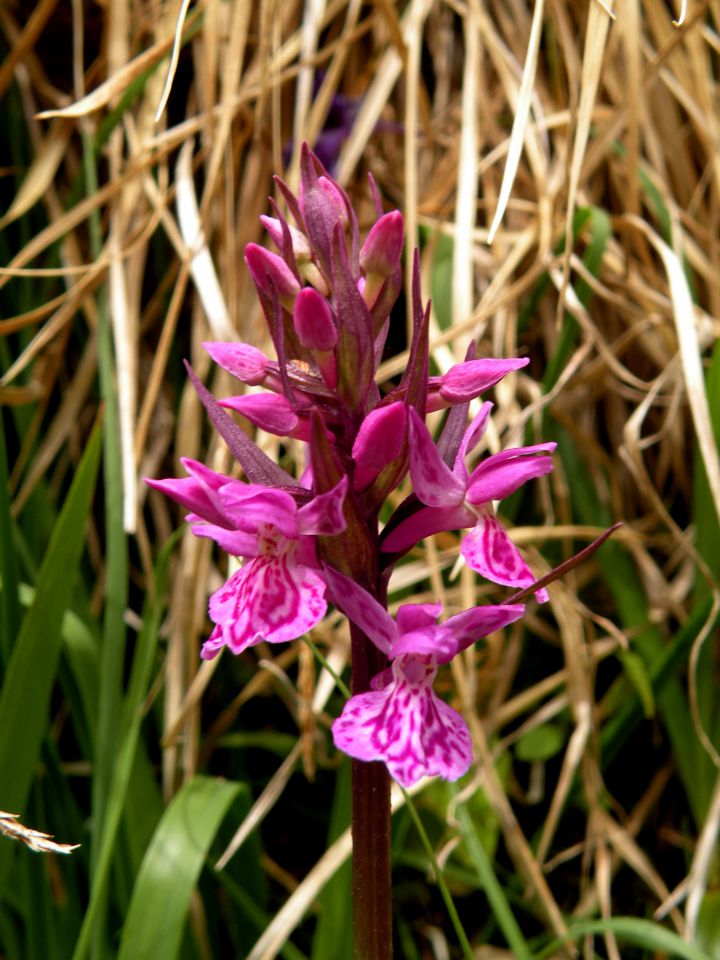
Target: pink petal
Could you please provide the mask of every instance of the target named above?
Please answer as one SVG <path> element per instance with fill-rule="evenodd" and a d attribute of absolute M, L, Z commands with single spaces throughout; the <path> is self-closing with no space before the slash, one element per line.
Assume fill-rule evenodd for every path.
<path fill-rule="evenodd" d="M 395 622 L 383 607 L 367 592 L 348 577 L 325 565 L 323 572 L 332 600 L 359 629 L 385 654 L 389 654 L 392 645 L 398 634 Z"/>
<path fill-rule="evenodd" d="M 258 551 L 258 538 L 257 534 L 235 529 L 229 529 L 224 526 L 203 522 L 191 522 L 191 530 L 195 536 L 211 539 L 219 545 L 225 552 L 238 557 L 251 557 L 256 555 Z"/>
<path fill-rule="evenodd" d="M 396 620 L 400 633 L 406 633 L 418 629 L 434 626 L 442 611 L 442 604 L 439 602 L 431 604 L 403 604 L 397 609 Z"/>
<path fill-rule="evenodd" d="M 470 503 L 477 504 L 503 499 L 514 492 L 527 481 L 551 473 L 553 466 L 552 459 L 549 455 L 555 448 L 555 443 L 543 443 L 535 446 L 505 450 L 491 456 L 480 463 L 470 476 L 466 498 Z"/>
<path fill-rule="evenodd" d="M 437 664 L 449 662 L 455 655 L 457 651 L 457 642 L 451 631 L 447 630 L 444 625 L 432 624 L 432 625 L 404 633 L 394 642 L 391 651 L 392 659 L 408 654 L 423 657 L 431 658 L 433 663 Z"/>
<path fill-rule="evenodd" d="M 201 648 L 201 658 L 208 660 L 214 659 L 221 651 L 225 643 L 222 634 L 222 630 L 217 624 L 208 638 Z"/>
<path fill-rule="evenodd" d="M 506 605 L 491 605 L 472 608 L 448 619 L 443 626 L 453 634 L 455 642 L 455 651 L 453 656 L 490 634 L 521 618 L 526 610 L 523 604 L 508 604 Z M 448 662 L 438 658 L 438 663 Z"/>
<path fill-rule="evenodd" d="M 366 416 L 361 425 L 353 444 L 352 455 L 356 465 L 355 486 L 359 490 L 369 485 L 385 466 L 401 454 L 407 435 L 407 408 L 401 400 L 385 406 L 377 407 Z"/>
<path fill-rule="evenodd" d="M 253 385 L 262 384 L 270 367 L 270 361 L 260 350 L 248 344 L 244 343 L 204 342 L 202 345 L 215 362 L 242 382 Z"/>
<path fill-rule="evenodd" d="M 391 775 L 406 788 L 424 776 L 438 775 L 454 781 L 467 771 L 473 758 L 469 734 L 462 718 L 434 694 L 431 684 L 436 671 L 435 667 L 411 657 L 393 663 L 394 682 L 381 689 L 352 697 L 332 727 L 334 741 L 337 747 L 356 759 L 385 761 Z"/>
<path fill-rule="evenodd" d="M 458 505 L 464 500 L 465 484 L 460 478 L 456 477 L 443 461 L 424 423 L 415 410 L 410 409 L 410 471 L 414 490 L 420 500 L 429 507 L 445 507 Z"/>
<path fill-rule="evenodd" d="M 493 404 L 489 401 L 483 404 L 479 412 L 472 421 L 464 433 L 454 466 L 454 473 L 467 484 L 468 478 L 468 473 L 465 463 L 466 456 L 473 451 L 486 431 Z"/>
<path fill-rule="evenodd" d="M 316 495 L 309 503 L 299 509 L 297 516 L 300 531 L 302 535 L 335 535 L 345 530 L 347 523 L 344 513 L 343 508 L 348 483 L 347 477 L 343 477 L 335 487 L 325 493 Z"/>
<path fill-rule="evenodd" d="M 401 552 L 408 549 L 428 536 L 440 532 L 464 528 L 474 525 L 477 516 L 461 505 L 449 507 L 428 507 L 421 509 L 406 519 L 400 522 L 382 542 L 382 550 L 386 552 Z"/>
<path fill-rule="evenodd" d="M 325 584 L 314 571 L 294 563 L 290 556 L 284 554 L 279 556 L 258 557 L 249 561 L 238 571 L 210 598 L 209 607 L 211 619 L 217 623 L 222 631 L 223 642 L 236 654 L 262 641 L 274 643 L 288 641 L 301 636 L 317 624 L 326 612 Z"/>
<path fill-rule="evenodd" d="M 475 527 L 464 538 L 461 544 L 461 551 L 469 567 L 493 582 L 511 587 L 524 588 L 530 586 L 535 580 L 534 576 L 500 523 L 494 516 L 484 515 L 479 518 Z M 544 602 L 549 598 L 545 589 L 536 592 L 537 602 Z"/>
<path fill-rule="evenodd" d="M 235 527 L 251 532 L 257 532 L 261 526 L 269 525 L 275 527 L 287 540 L 298 540 L 299 534 L 296 504 L 292 496 L 284 491 L 267 488 L 261 485 L 236 483 L 223 488 L 220 492 L 223 513 Z"/>
<path fill-rule="evenodd" d="M 223 517 L 210 499 L 206 490 L 195 478 L 172 478 L 157 480 L 145 478 L 145 483 L 152 488 L 157 490 L 168 496 L 193 514 L 212 522 L 221 524 L 225 522 Z"/>
<path fill-rule="evenodd" d="M 234 410 L 244 416 L 254 424 L 269 433 L 280 437 L 292 436 L 301 439 L 308 439 L 309 431 L 306 425 L 304 431 L 297 432 L 301 421 L 284 395 L 268 393 L 259 393 L 232 397 L 219 401 L 219 406 Z"/>
<path fill-rule="evenodd" d="M 444 375 L 439 378 L 441 396 L 451 404 L 455 404 L 469 401 L 496 384 L 508 373 L 525 366 L 529 363 L 529 358 L 488 358 L 468 360 L 455 365 Z"/>

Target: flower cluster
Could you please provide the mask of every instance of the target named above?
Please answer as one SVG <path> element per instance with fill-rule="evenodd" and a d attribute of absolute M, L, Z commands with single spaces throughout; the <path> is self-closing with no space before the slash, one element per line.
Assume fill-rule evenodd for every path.
<path fill-rule="evenodd" d="M 247 482 L 216 473 L 197 461 L 184 460 L 187 478 L 147 481 L 185 507 L 194 534 L 209 538 L 245 562 L 210 599 L 209 614 L 215 626 L 201 653 L 213 658 L 225 645 L 236 654 L 259 642 L 285 642 L 302 636 L 323 618 L 330 600 L 348 616 L 353 634 L 354 694 L 332 727 L 336 746 L 359 760 L 382 760 L 397 781 L 408 786 L 424 775 L 459 778 L 472 762 L 469 734 L 462 718 L 433 692 L 432 683 L 439 667 L 481 638 L 521 617 L 525 607 L 519 603 L 473 608 L 439 623 L 440 604 L 406 604 L 391 619 L 385 601 L 389 577 L 397 560 L 427 535 L 447 530 L 466 529 L 461 548 L 466 565 L 497 584 L 524 589 L 535 579 L 495 514 L 494 505 L 529 480 L 550 473 L 552 443 L 505 450 L 466 466 L 488 425 L 492 404 L 486 401 L 468 427 L 469 404 L 507 374 L 526 365 L 525 359 L 476 359 L 472 347 L 466 359 L 441 376 L 428 376 L 428 307 L 421 304 L 417 258 L 411 295 L 414 322 L 407 367 L 398 384 L 382 396 L 375 380 L 402 278 L 403 218 L 397 211 L 384 214 L 371 179 L 377 217 L 363 243 L 349 198 L 309 149 L 303 148 L 299 197 L 277 180 L 293 222 L 289 223 L 277 207 L 263 222 L 277 252 L 250 243 L 244 252 L 268 325 L 276 360 L 247 343 L 205 343 L 211 358 L 243 384 L 265 389 L 216 400 L 187 367 L 207 412 L 242 467 Z M 227 411 L 232 410 L 267 432 L 307 444 L 307 466 L 300 484 L 256 447 Z M 357 653 L 375 647 L 386 667 L 367 683 L 355 680 Z M 380 531 L 378 520 L 381 507 L 409 472 L 413 491 Z M 424 421 L 428 412 L 450 408 L 439 440 L 434 441 Z"/>

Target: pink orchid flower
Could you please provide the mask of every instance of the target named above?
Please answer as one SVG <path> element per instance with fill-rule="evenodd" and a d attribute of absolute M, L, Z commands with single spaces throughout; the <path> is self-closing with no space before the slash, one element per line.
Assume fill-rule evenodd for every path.
<path fill-rule="evenodd" d="M 495 515 L 492 501 L 504 499 L 529 480 L 549 474 L 552 469 L 551 453 L 557 445 L 553 442 L 505 450 L 483 459 L 470 474 L 465 463 L 466 456 L 476 447 L 486 428 L 492 404 L 487 401 L 465 432 L 452 470 L 444 463 L 423 421 L 414 410 L 410 410 L 410 472 L 415 493 L 425 507 L 400 523 L 383 541 L 383 550 L 390 552 L 404 551 L 427 536 L 445 530 L 473 527 L 461 542 L 461 552 L 469 567 L 493 582 L 522 589 L 533 584 L 535 578 Z M 543 602 L 549 597 L 543 588 L 535 593 L 538 601 Z"/>
<path fill-rule="evenodd" d="M 365 761 L 379 760 L 385 763 L 391 775 L 403 786 L 409 787 L 423 776 L 437 775 L 454 781 L 467 772 L 472 760 L 470 733 L 462 717 L 435 694 L 432 685 L 439 667 L 481 638 L 520 618 L 524 612 L 523 604 L 479 607 L 464 611 L 441 624 L 436 623 L 442 609 L 441 604 L 407 604 L 399 607 L 396 622 L 377 601 L 348 577 L 326 567 L 324 575 L 334 601 L 348 617 L 392 662 L 391 667 L 373 679 L 371 691 L 351 697 L 332 727 L 335 745 L 350 756 Z"/>
<path fill-rule="evenodd" d="M 226 552 L 245 558 L 246 562 L 209 600 L 209 613 L 216 626 L 202 649 L 202 657 L 212 659 L 225 644 L 236 654 L 262 641 L 283 642 L 297 638 L 313 627 L 324 615 L 327 607 L 325 582 L 319 574 L 315 545 L 315 536 L 339 534 L 346 528 L 343 506 L 348 481 L 344 477 L 332 490 L 316 496 L 300 508 L 287 491 L 242 482 L 217 473 L 199 462 L 186 458 L 181 461 L 190 477 L 179 479 L 147 480 L 150 486 L 160 490 L 191 511 L 187 518 L 195 535 L 212 539 Z"/>

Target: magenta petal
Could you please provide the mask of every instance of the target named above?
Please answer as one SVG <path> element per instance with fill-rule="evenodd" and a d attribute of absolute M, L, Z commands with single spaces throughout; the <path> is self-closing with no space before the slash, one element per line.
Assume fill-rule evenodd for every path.
<path fill-rule="evenodd" d="M 383 607 L 366 591 L 346 576 L 327 566 L 322 571 L 333 601 L 345 614 L 383 653 L 388 654 L 398 634 L 395 622 Z"/>
<path fill-rule="evenodd" d="M 200 655 L 202 659 L 209 660 L 214 659 L 220 652 L 225 644 L 220 626 L 216 625 L 212 632 L 202 647 Z"/>
<path fill-rule="evenodd" d="M 410 471 L 414 490 L 420 500 L 428 506 L 435 507 L 446 507 L 461 504 L 464 498 L 465 484 L 447 466 L 443 461 L 424 423 L 415 410 L 410 409 Z"/>
<path fill-rule="evenodd" d="M 364 418 L 353 444 L 352 455 L 356 464 L 376 475 L 389 463 L 400 455 L 407 432 L 407 408 L 401 400 L 385 406 L 377 407 Z"/>
<path fill-rule="evenodd" d="M 257 532 L 262 525 L 270 525 L 276 527 L 280 534 L 288 540 L 298 540 L 299 534 L 296 503 L 293 498 L 286 492 L 252 484 L 239 484 L 225 486 L 220 492 L 223 512 L 233 526 L 248 531 Z"/>
<path fill-rule="evenodd" d="M 299 509 L 297 516 L 300 531 L 302 535 L 335 535 L 345 530 L 347 523 L 343 510 L 343 506 L 347 489 L 347 477 L 343 477 L 330 491 L 317 495 L 307 504 Z"/>
<path fill-rule="evenodd" d="M 245 343 L 204 342 L 202 345 L 214 361 L 221 367 L 241 381 L 248 384 L 255 385 L 261 384 L 269 370 L 270 362 L 266 356 L 258 349 Z"/>
<path fill-rule="evenodd" d="M 204 522 L 193 522 L 190 517 L 185 519 L 190 520 L 192 533 L 198 537 L 211 539 L 219 545 L 225 552 L 238 557 L 251 557 L 256 555 L 258 551 L 258 539 L 257 534 Z"/>
<path fill-rule="evenodd" d="M 397 609 L 396 620 L 400 632 L 405 633 L 426 627 L 434 626 L 442 611 L 442 602 L 438 602 L 431 604 L 403 604 Z"/>
<path fill-rule="evenodd" d="M 455 651 L 454 655 L 470 646 L 479 640 L 517 620 L 523 616 L 525 609 L 523 604 L 508 604 L 506 605 L 490 605 L 469 609 L 447 620 L 443 626 L 454 635 L 455 643 Z M 438 663 L 446 662 L 438 657 Z"/>
<path fill-rule="evenodd" d="M 220 406 L 239 412 L 254 424 L 267 432 L 281 437 L 294 436 L 299 424 L 299 419 L 292 406 L 284 395 L 268 393 L 259 393 L 232 397 L 219 401 Z"/>
<path fill-rule="evenodd" d="M 170 497 L 193 514 L 206 520 L 220 524 L 225 523 L 222 515 L 210 499 L 206 490 L 196 479 L 191 478 L 173 478 L 158 480 L 145 478 L 145 483 L 152 488 L 157 490 Z"/>
<path fill-rule="evenodd" d="M 504 450 L 487 458 L 478 465 L 470 476 L 466 498 L 470 503 L 477 504 L 503 499 L 514 492 L 527 481 L 551 473 L 553 466 L 552 459 L 549 455 L 555 448 L 555 443 L 546 443 L 528 447 Z"/>
<path fill-rule="evenodd" d="M 455 461 L 454 473 L 468 483 L 468 473 L 465 463 L 466 456 L 473 451 L 486 431 L 493 404 L 489 401 L 483 404 L 479 412 L 472 421 L 465 432 Z"/>
<path fill-rule="evenodd" d="M 285 642 L 301 636 L 309 630 L 324 616 L 327 605 L 324 598 L 325 584 L 315 572 L 294 562 L 287 554 L 278 556 L 253 558 L 238 571 L 210 598 L 209 609 L 211 618 L 221 627 L 224 643 L 236 654 L 262 641 Z"/>
<path fill-rule="evenodd" d="M 392 644 L 391 656 L 394 658 L 409 654 L 421 657 L 430 657 L 436 664 L 449 662 L 457 652 L 457 642 L 452 632 L 446 629 L 444 625 L 433 624 L 425 627 L 404 633 Z"/>
<path fill-rule="evenodd" d="M 469 401 L 499 382 L 507 373 L 525 366 L 529 363 L 529 358 L 489 358 L 468 360 L 451 367 L 449 371 L 440 378 L 440 394 L 444 399 L 453 404 Z"/>
<path fill-rule="evenodd" d="M 476 518 L 474 514 L 461 505 L 448 507 L 429 507 L 421 509 L 411 516 L 399 523 L 382 542 L 382 550 L 386 552 L 401 552 L 408 549 L 428 536 L 440 532 L 468 527 L 474 525 Z"/>
<path fill-rule="evenodd" d="M 423 776 L 438 775 L 454 781 L 468 771 L 472 759 L 472 749 L 468 730 L 462 718 L 434 694 L 431 684 L 436 668 L 407 657 L 393 665 L 395 681 L 382 689 L 352 697 L 332 727 L 334 741 L 337 747 L 356 759 L 385 761 L 391 775 L 403 786 L 410 787 Z M 413 682 L 421 670 L 425 674 L 421 680 Z M 412 673 L 411 679 L 406 675 L 405 670 Z"/>
<path fill-rule="evenodd" d="M 461 544 L 461 551 L 468 566 L 493 582 L 512 587 L 523 588 L 533 585 L 535 578 L 500 523 L 494 516 L 484 515 L 479 518 L 475 527 L 464 538 Z M 546 590 L 542 589 L 536 592 L 536 599 L 540 602 L 545 602 L 548 598 Z"/>

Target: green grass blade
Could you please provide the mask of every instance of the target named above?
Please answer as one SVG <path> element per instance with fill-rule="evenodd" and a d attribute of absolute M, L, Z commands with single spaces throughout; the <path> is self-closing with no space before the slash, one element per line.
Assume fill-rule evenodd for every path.
<path fill-rule="evenodd" d="M 601 935 L 607 932 L 613 933 L 618 939 L 649 951 L 653 951 L 669 957 L 677 957 L 683 960 L 713 960 L 707 954 L 675 933 L 651 921 L 626 917 L 618 917 L 609 919 L 578 924 L 570 928 L 563 939 L 555 940 L 535 955 L 535 960 L 542 960 L 553 955 L 568 941 L 576 941 L 587 935 Z"/>
<path fill-rule="evenodd" d="M 414 823 L 434 872 L 436 881 L 447 910 L 449 918 L 455 931 L 466 960 L 473 960 L 474 955 L 445 879 L 444 874 L 437 861 L 430 840 L 410 794 L 403 788 L 401 788 L 405 798 L 408 811 Z"/>
<path fill-rule="evenodd" d="M 312 960 L 334 960 L 337 956 L 352 956 L 352 924 L 351 915 L 352 893 L 352 874 L 350 862 L 346 861 L 338 870 L 331 884 L 326 885 L 319 897 L 319 918 L 313 939 Z M 327 846 L 331 845 L 349 825 L 351 814 L 351 766 L 346 757 L 339 769 L 328 833 Z"/>
<path fill-rule="evenodd" d="M 17 635 L 21 618 L 18 585 L 17 567 L 12 536 L 14 525 L 10 512 L 9 481 L 6 445 L 3 416 L 0 416 L 0 573 L 2 589 L 0 591 L 0 662 L 6 662 L 9 656 L 13 638 Z"/>
<path fill-rule="evenodd" d="M 62 621 L 70 600 L 86 536 L 86 526 L 100 458 L 102 431 L 98 425 L 93 432 L 57 521 L 40 570 L 34 602 L 24 618 L 10 659 L 0 695 L 0 729 L 6 734 L 0 738 L 0 807 L 13 812 L 22 811 L 26 804 L 48 718 L 48 712 L 60 654 Z M 0 890 L 4 887 L 10 860 L 10 844 L 0 844 Z"/>
<path fill-rule="evenodd" d="M 117 960 L 175 960 L 179 952 L 191 897 L 211 844 L 230 805 L 242 789 L 241 785 L 197 775 L 180 790 L 164 814 L 146 854 L 134 889 Z"/>
<path fill-rule="evenodd" d="M 156 566 L 155 589 L 149 592 L 143 619 L 143 627 L 138 638 L 123 715 L 117 747 L 113 754 L 112 777 L 104 826 L 99 843 L 95 875 L 89 904 L 73 956 L 74 960 L 81 960 L 86 954 L 93 931 L 100 920 L 118 834 L 136 754 L 142 719 L 142 707 L 149 686 L 163 612 L 162 600 L 169 560 L 181 531 L 177 531 L 163 547 Z"/>
<path fill-rule="evenodd" d="M 485 893 L 496 920 L 516 960 L 531 960 L 532 954 L 517 922 L 502 887 L 495 873 L 468 811 L 464 805 L 458 807 L 457 816 L 462 834 L 471 858 L 474 864 L 479 882 Z"/>

